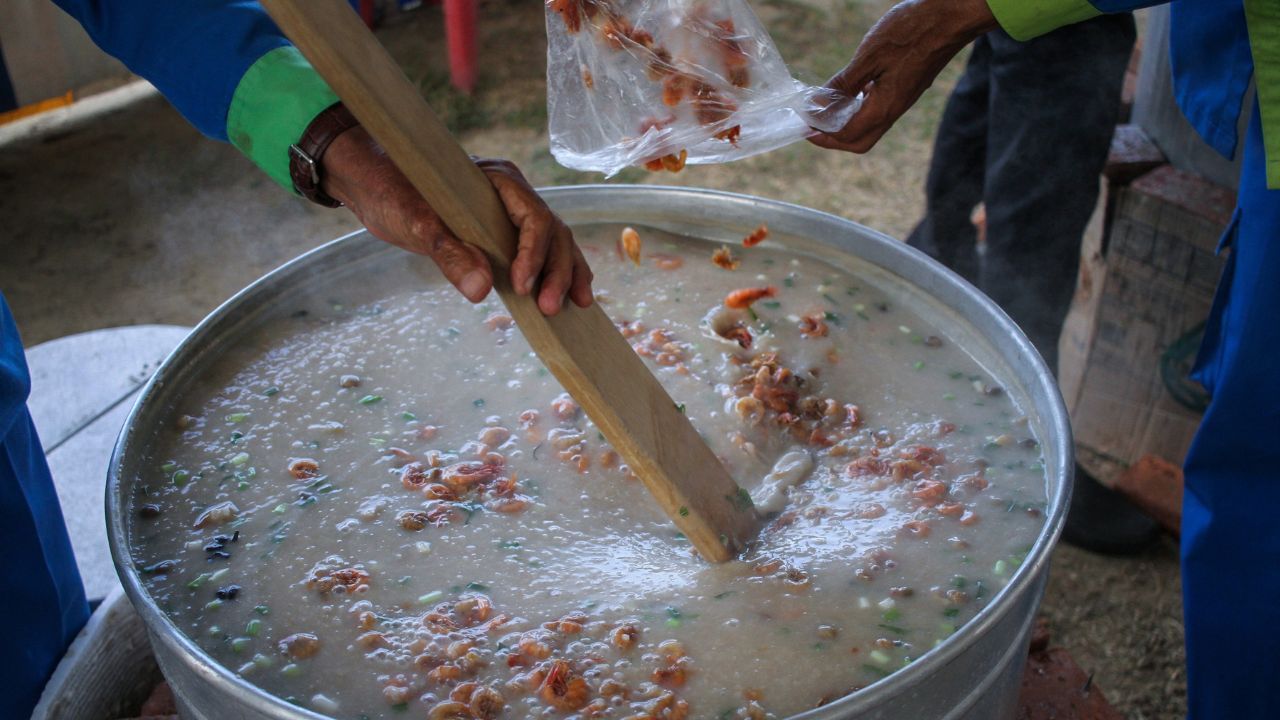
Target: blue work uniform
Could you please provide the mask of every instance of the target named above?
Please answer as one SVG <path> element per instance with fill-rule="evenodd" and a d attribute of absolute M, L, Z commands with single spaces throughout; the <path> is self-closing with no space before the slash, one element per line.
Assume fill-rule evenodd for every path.
<path fill-rule="evenodd" d="M 18 331 L 4 298 L 0 294 L 0 542 L 8 562 L 6 589 L 0 596 L 0 610 L 7 619 L 6 641 L 0 644 L 0 665 L 4 692 L 0 702 L 0 718 L 28 718 L 49 675 L 88 616 L 88 606 L 43 450 L 25 403 L 31 385 Z"/>
<path fill-rule="evenodd" d="M 96 43 L 154 84 L 195 127 L 214 139 L 241 139 L 236 145 L 281 183 L 287 180 L 287 144 L 301 136 L 301 128 L 335 99 L 256 2 L 232 0 L 54 0 L 64 10 L 81 22 Z M 10 310 L 0 295 L 0 543 L 9 564 L 7 589 L 0 596 L 0 616 L 7 619 L 6 639 L 0 646 L 0 719 L 28 718 L 50 674 L 89 615 L 84 592 L 43 451 L 25 405 L 30 383 L 21 341 Z"/>
<path fill-rule="evenodd" d="M 1280 245 L 1280 2 L 1276 0 L 1179 0 L 1170 4 L 1170 53 L 1175 95 L 1182 112 L 1208 144 L 1229 158 L 1241 147 L 1244 154 L 1236 209 L 1220 246 L 1229 253 L 1194 374 L 1213 396 L 1186 460 L 1181 549 L 1190 720 L 1256 720 L 1280 717 L 1280 526 L 1280 440 Z M 1161 3 L 1139 0 L 987 0 L 1003 28 L 1016 38 L 1027 39 L 1102 12 L 1120 12 Z M 1237 128 L 1241 112 L 1250 112 L 1247 136 L 1241 144 Z M 1258 91 L 1251 108 L 1242 106 L 1252 78 Z"/>
<path fill-rule="evenodd" d="M 1236 210 L 1220 245 L 1228 255 L 1194 375 L 1213 397 L 1186 459 L 1181 544 L 1188 683 L 1188 710 L 1191 720 L 1280 718 L 1280 524 L 1280 445 L 1273 437 L 1280 432 L 1280 239 L 1280 189 L 1268 189 L 1262 115 L 1257 98 L 1241 110 L 1255 68 L 1249 28 L 1242 0 L 1183 1 L 1171 3 L 1170 32 L 1171 60 L 1176 98 L 1184 113 L 1208 143 L 1228 158 L 1241 146 L 1237 129 L 1240 112 L 1250 112 Z"/>

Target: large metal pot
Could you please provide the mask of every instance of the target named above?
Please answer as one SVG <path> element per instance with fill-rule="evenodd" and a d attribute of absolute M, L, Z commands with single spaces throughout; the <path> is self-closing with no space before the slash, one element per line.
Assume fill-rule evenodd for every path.
<path fill-rule="evenodd" d="M 714 240 L 735 241 L 766 221 L 772 236 L 802 252 L 906 288 L 916 311 L 942 317 L 972 335 L 971 350 L 1001 378 L 1028 411 L 1043 443 L 1048 477 L 1048 513 L 1043 531 L 1008 585 L 972 620 L 942 644 L 894 675 L 848 697 L 794 717 L 814 720 L 834 718 L 988 720 L 1013 717 L 1031 626 L 1045 587 L 1049 556 L 1065 517 L 1074 465 L 1068 420 L 1054 379 L 1028 340 L 1001 310 L 958 276 L 906 245 L 852 222 L 798 206 L 746 196 L 693 189 L 640 186 L 587 186 L 548 189 L 543 196 L 570 225 L 598 222 L 623 222 L 650 226 Z M 154 651 L 188 720 L 322 718 L 317 714 L 266 693 L 215 662 L 177 628 L 148 595 L 128 550 L 128 503 L 138 471 L 164 420 L 192 382 L 252 328 L 273 317 L 285 298 L 316 286 L 357 278 L 381 266 L 409 261 L 407 256 L 362 232 L 340 238 L 300 257 L 260 279 L 217 309 L 170 355 L 141 394 L 117 442 L 108 477 L 106 508 L 111 549 L 123 586 L 147 625 Z"/>

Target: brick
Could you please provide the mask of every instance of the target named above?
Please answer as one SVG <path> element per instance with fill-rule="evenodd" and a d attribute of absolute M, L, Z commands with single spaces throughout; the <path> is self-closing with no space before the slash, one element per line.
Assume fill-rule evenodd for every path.
<path fill-rule="evenodd" d="M 1165 156 L 1138 125 L 1118 125 L 1112 139 L 1108 159 L 1103 172 L 1107 179 L 1117 185 L 1127 184 L 1158 166 L 1166 162 Z"/>
<path fill-rule="evenodd" d="M 1235 206 L 1235 193 L 1229 189 L 1216 185 L 1198 175 L 1180 170 L 1168 165 L 1163 165 L 1135 180 L 1131 187 L 1135 191 L 1181 208 L 1195 216 L 1202 218 L 1216 225 L 1225 226 L 1229 221 Z"/>
<path fill-rule="evenodd" d="M 1114 486 L 1175 536 L 1180 534 L 1184 479 L 1181 468 L 1155 455 L 1146 455 L 1119 475 Z"/>
<path fill-rule="evenodd" d="M 1064 648 L 1053 648 L 1029 654 L 1023 680 L 1017 715 L 1017 720 L 1124 720 L 1123 716 L 1109 704 L 1100 688 L 1092 682 L 1092 677 L 1084 672 Z"/>
<path fill-rule="evenodd" d="M 176 703 L 172 692 L 167 682 L 162 681 L 154 687 L 150 695 L 141 707 L 139 715 L 143 717 L 157 717 L 177 715 Z"/>

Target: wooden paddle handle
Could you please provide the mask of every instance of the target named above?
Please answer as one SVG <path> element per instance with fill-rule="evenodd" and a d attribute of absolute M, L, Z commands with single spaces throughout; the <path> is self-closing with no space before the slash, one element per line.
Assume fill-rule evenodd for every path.
<path fill-rule="evenodd" d="M 582 407 L 702 556 L 713 562 L 726 561 L 754 537 L 759 518 L 745 492 L 741 491 L 684 415 L 597 304 L 585 309 L 569 305 L 555 317 L 544 317 L 535 303 L 536 292 L 528 296 L 516 295 L 510 283 L 510 268 L 516 252 L 517 234 L 491 184 L 446 129 L 396 63 L 343 0 L 262 0 L 263 6 L 458 238 L 481 248 L 493 263 L 495 288 L 540 359 Z"/>

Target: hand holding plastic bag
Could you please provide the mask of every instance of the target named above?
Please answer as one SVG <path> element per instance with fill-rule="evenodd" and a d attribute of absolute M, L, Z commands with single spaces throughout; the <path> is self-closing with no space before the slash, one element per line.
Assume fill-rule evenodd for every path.
<path fill-rule="evenodd" d="M 680 170 L 686 162 L 696 164 L 732 161 L 772 150 L 820 131 L 833 132 L 846 124 L 861 102 L 828 89 L 808 86 L 794 79 L 745 0 L 547 0 L 548 56 L 548 104 L 552 154 L 565 167 L 614 174 L 628 166 L 642 166 L 652 170 Z"/>

